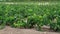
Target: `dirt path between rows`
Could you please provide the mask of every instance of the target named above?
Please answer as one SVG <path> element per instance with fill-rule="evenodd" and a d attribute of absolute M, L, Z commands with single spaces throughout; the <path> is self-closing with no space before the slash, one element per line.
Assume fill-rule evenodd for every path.
<path fill-rule="evenodd" d="M 60 33 L 54 32 L 43 32 L 37 31 L 33 29 L 24 29 L 12 28 L 8 26 L 7 25 L 4 29 L 0 30 L 0 34 L 60 34 Z"/>

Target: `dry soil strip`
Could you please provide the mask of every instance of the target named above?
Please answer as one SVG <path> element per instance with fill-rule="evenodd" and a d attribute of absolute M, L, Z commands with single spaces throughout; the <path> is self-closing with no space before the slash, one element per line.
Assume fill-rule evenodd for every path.
<path fill-rule="evenodd" d="M 12 28 L 8 26 L 5 26 L 7 27 L 2 30 L 0 30 L 0 34 L 60 34 L 60 33 L 54 32 L 42 32 L 31 29 L 22 29 Z"/>

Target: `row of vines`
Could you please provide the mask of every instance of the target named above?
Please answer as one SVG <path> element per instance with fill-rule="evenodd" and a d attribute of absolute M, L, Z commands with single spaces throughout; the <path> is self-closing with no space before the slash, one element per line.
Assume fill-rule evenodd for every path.
<path fill-rule="evenodd" d="M 45 25 L 48 26 L 50 26 L 50 29 L 53 29 L 55 31 L 60 31 L 60 5 L 49 5 L 51 6 L 47 5 L 43 6 L 45 5 L 13 5 L 9 4 L 11 5 L 6 5 L 0 4 L 0 29 L 6 27 L 4 26 L 8 25 L 12 27 L 23 28 L 36 28 L 37 30 L 41 30 L 41 27 Z"/>

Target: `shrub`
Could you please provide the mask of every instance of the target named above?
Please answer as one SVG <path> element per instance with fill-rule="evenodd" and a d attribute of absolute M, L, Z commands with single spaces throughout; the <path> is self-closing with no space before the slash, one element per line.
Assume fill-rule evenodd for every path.
<path fill-rule="evenodd" d="M 59 22 L 60 18 L 59 20 L 60 17 L 56 17 L 55 20 L 56 18 L 55 22 L 51 23 L 50 28 L 54 30 L 55 31 L 60 31 L 60 20 Z"/>
<path fill-rule="evenodd" d="M 13 23 L 13 27 L 21 28 L 25 28 L 26 24 L 26 23 L 22 21 L 18 21 Z"/>
<path fill-rule="evenodd" d="M 33 14 L 33 15 L 28 17 L 27 24 L 28 24 L 28 28 L 36 28 L 36 30 L 41 30 L 41 27 L 44 25 L 43 20 L 43 16 L 38 16 L 40 15 Z"/>

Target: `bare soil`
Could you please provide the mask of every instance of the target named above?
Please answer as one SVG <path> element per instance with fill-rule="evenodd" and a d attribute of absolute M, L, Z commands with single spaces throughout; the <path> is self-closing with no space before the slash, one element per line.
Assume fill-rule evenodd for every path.
<path fill-rule="evenodd" d="M 37 31 L 34 29 L 24 29 L 12 28 L 8 26 L 7 25 L 4 29 L 0 30 L 0 34 L 60 34 L 60 33 L 56 32 L 47 31 L 41 32 L 42 31 Z"/>

